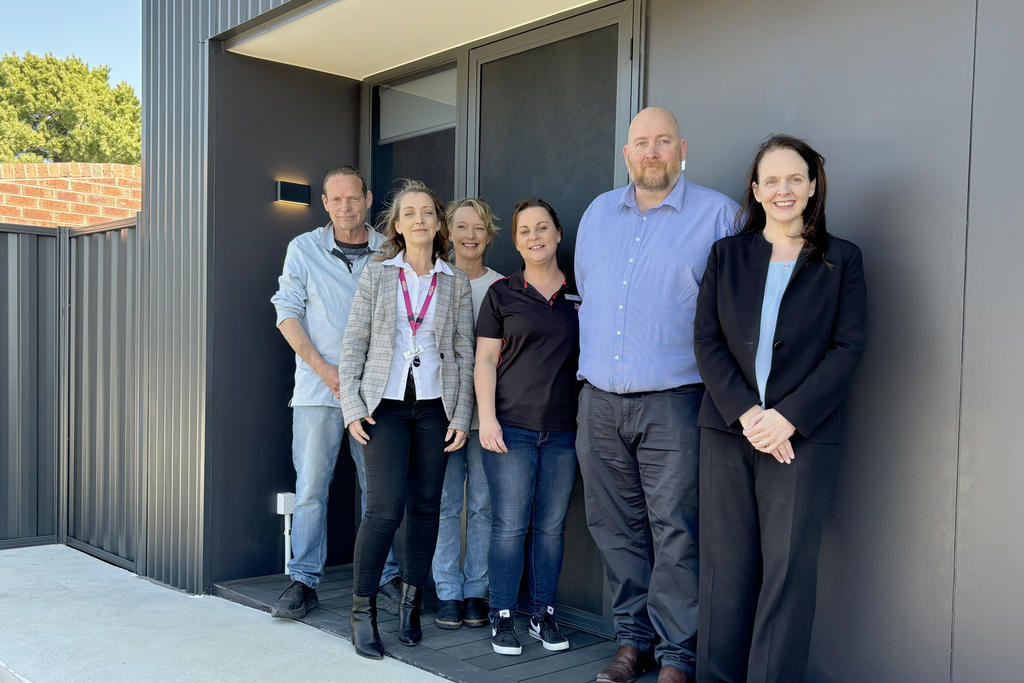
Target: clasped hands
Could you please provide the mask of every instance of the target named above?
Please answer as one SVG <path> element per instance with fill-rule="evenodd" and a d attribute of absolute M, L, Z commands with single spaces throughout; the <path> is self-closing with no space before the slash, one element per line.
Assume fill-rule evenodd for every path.
<path fill-rule="evenodd" d="M 795 455 L 790 440 L 796 429 L 783 415 L 774 409 L 764 410 L 760 405 L 755 405 L 739 418 L 745 436 L 755 449 L 773 456 L 779 463 L 788 464 L 795 460 Z"/>
<path fill-rule="evenodd" d="M 366 445 L 370 438 L 363 426 L 364 421 L 371 425 L 376 424 L 372 417 L 367 416 L 351 422 L 347 427 L 350 434 L 362 445 Z M 445 441 L 448 445 L 442 451 L 448 453 L 453 452 L 461 448 L 465 443 L 468 437 L 468 432 L 450 428 L 446 430 Z"/>

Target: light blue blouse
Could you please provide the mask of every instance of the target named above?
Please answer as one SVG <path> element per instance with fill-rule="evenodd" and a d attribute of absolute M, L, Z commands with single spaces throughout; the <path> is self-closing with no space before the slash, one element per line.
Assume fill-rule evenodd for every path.
<path fill-rule="evenodd" d="M 774 338 L 781 301 L 795 265 L 795 261 L 789 262 L 770 262 L 765 286 L 760 323 L 760 332 L 755 361 L 755 374 L 762 405 L 764 404 L 765 388 L 771 368 Z"/>

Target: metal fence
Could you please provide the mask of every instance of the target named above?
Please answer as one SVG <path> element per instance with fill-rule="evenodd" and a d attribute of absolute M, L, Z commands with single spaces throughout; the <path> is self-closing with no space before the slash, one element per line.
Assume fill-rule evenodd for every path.
<path fill-rule="evenodd" d="M 139 534 L 142 481 L 140 433 L 140 268 L 136 218 L 81 228 L 39 228 L 0 224 L 0 272 L 8 284 L 0 308 L 5 324 L 0 340 L 2 393 L 0 415 L 3 453 L 0 459 L 0 544 L 9 546 L 60 541 L 132 570 L 135 566 Z"/>
<path fill-rule="evenodd" d="M 0 277 L 7 284 L 0 300 L 0 320 L 4 321 L 0 341 L 0 530 L 0 547 L 54 542 L 57 535 L 57 423 L 58 369 L 57 332 L 59 321 L 58 290 L 58 230 L 0 224 Z"/>

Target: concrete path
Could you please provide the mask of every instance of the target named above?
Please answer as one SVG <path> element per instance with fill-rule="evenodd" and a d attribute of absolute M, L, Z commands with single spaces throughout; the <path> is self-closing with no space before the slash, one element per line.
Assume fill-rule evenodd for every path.
<path fill-rule="evenodd" d="M 104 683 L 122 681 L 278 682 L 291 681 L 328 681 L 390 683 L 440 683 L 444 679 L 389 658 L 377 662 L 356 656 L 349 642 L 295 621 L 272 619 L 266 614 L 213 596 L 193 596 L 161 586 L 62 545 L 0 550 L 0 683 Z"/>

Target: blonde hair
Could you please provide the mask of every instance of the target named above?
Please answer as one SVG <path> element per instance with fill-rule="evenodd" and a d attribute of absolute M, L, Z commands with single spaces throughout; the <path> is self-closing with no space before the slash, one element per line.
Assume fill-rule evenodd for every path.
<path fill-rule="evenodd" d="M 450 246 L 448 220 L 443 202 L 421 181 L 406 178 L 378 218 L 376 229 L 383 234 L 386 240 L 382 248 L 380 260 L 386 260 L 394 257 L 406 248 L 404 237 L 397 232 L 396 228 L 403 198 L 408 194 L 419 193 L 428 195 L 433 203 L 439 226 L 433 242 L 433 258 L 447 259 Z"/>

